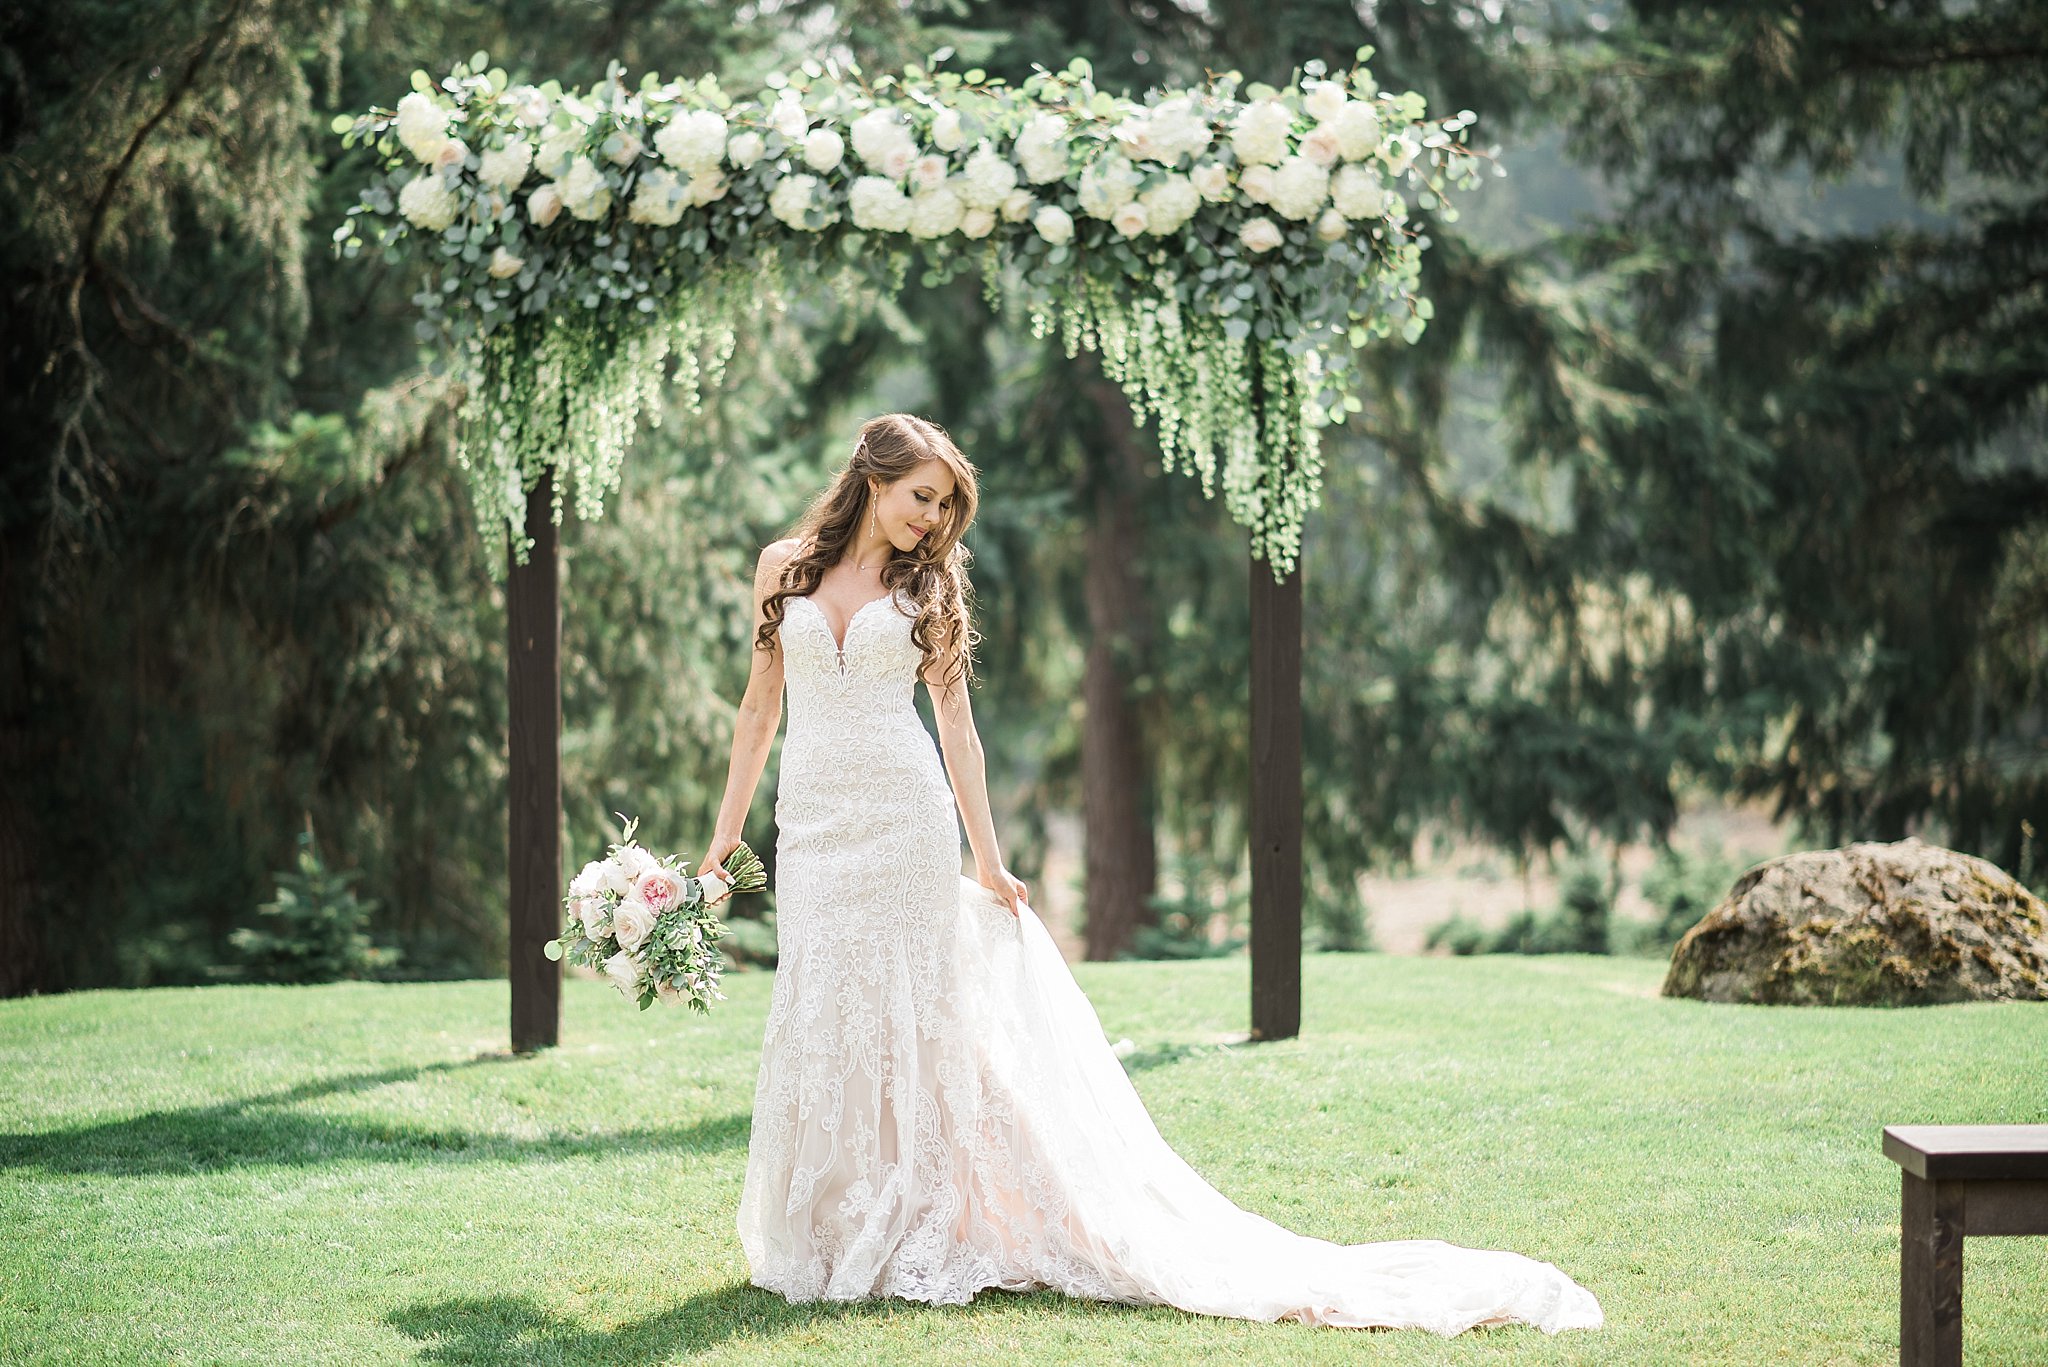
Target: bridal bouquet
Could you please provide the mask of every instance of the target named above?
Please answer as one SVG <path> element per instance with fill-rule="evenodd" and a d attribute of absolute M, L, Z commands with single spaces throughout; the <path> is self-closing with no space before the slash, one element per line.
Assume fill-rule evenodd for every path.
<path fill-rule="evenodd" d="M 645 1010 L 655 1000 L 686 1001 L 694 1011 L 707 1012 L 711 998 L 725 999 L 717 984 L 725 964 L 716 946 L 727 930 L 711 908 L 734 892 L 760 891 L 766 882 L 760 858 L 743 842 L 715 869 L 701 878 L 686 872 L 682 855 L 656 857 L 632 841 L 637 818 L 626 823 L 623 842 L 612 845 L 606 858 L 588 863 L 572 882 L 564 905 L 569 919 L 563 934 L 543 947 L 548 959 L 599 968 L 621 993 Z"/>

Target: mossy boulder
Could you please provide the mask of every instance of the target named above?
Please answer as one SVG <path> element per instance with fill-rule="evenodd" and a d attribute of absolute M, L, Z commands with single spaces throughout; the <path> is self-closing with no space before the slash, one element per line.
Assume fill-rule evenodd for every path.
<path fill-rule="evenodd" d="M 1832 850 L 1799 852 L 1770 860 L 1742 874 L 1723 901 L 1686 934 L 1676 947 L 1661 993 L 1723 1002 L 1842 1005 L 1913 1005 L 1975 1000 L 2048 1000 L 2048 905 L 1994 864 L 1910 837 L 1895 843 L 1863 842 Z"/>

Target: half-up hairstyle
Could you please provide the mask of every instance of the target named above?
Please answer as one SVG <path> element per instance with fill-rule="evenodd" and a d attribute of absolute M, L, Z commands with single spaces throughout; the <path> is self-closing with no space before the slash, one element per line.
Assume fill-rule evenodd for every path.
<path fill-rule="evenodd" d="M 882 585 L 891 595 L 901 589 L 917 608 L 911 634 L 923 656 L 919 676 L 948 660 L 943 683 L 975 679 L 974 648 L 981 638 L 971 623 L 972 588 L 966 572 L 972 556 L 962 540 L 978 509 L 976 469 L 939 425 L 907 413 L 888 413 L 864 423 L 847 462 L 786 535 L 798 539 L 798 547 L 781 568 L 779 585 L 766 596 L 754 647 L 772 651 L 788 598 L 809 595 L 817 589 L 825 571 L 846 555 L 871 507 L 870 479 L 886 487 L 908 475 L 927 459 L 941 460 L 953 474 L 956 486 L 950 512 L 911 550 L 894 549 L 882 567 Z"/>

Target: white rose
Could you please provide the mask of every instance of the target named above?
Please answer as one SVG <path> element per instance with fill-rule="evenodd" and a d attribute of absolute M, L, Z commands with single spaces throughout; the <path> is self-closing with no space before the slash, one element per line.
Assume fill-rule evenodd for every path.
<path fill-rule="evenodd" d="M 1323 211 L 1316 224 L 1316 232 L 1321 240 L 1333 242 L 1346 236 L 1349 230 L 1349 225 L 1345 217 L 1336 208 L 1332 207 Z"/>
<path fill-rule="evenodd" d="M 1145 206 L 1134 201 L 1118 207 L 1111 216 L 1110 222 L 1117 232 L 1125 238 L 1132 238 L 1146 233 L 1149 217 Z"/>
<path fill-rule="evenodd" d="M 994 211 L 983 208 L 973 208 L 967 210 L 962 216 L 959 230 L 962 235 L 970 239 L 981 239 L 986 237 L 993 231 L 998 218 Z"/>
<path fill-rule="evenodd" d="M 546 227 L 554 221 L 562 207 L 559 191 L 554 181 L 540 186 L 533 191 L 528 200 L 528 214 L 530 221 L 539 227 Z"/>
<path fill-rule="evenodd" d="M 603 962 L 603 971 L 610 982 L 629 1000 L 635 1000 L 644 974 L 643 966 L 635 960 L 630 951 L 622 949 Z"/>
<path fill-rule="evenodd" d="M 792 144 L 805 136 L 808 128 L 808 115 L 800 98 L 793 91 L 785 90 L 778 99 L 769 116 L 770 126 Z"/>
<path fill-rule="evenodd" d="M 622 129 L 617 135 L 621 141 L 620 147 L 608 155 L 611 162 L 621 167 L 630 166 L 640 155 L 644 147 L 642 139 L 636 134 Z"/>
<path fill-rule="evenodd" d="M 659 867 L 659 862 L 648 851 L 636 844 L 627 844 L 611 857 L 610 863 L 623 874 L 629 886 L 635 883 L 646 873 Z"/>
<path fill-rule="evenodd" d="M 1168 166 L 1175 166 L 1183 159 L 1200 155 L 1214 141 L 1207 117 L 1197 108 L 1192 96 L 1183 94 L 1164 101 L 1150 111 L 1146 121 L 1146 141 L 1151 147 L 1151 155 Z"/>
<path fill-rule="evenodd" d="M 794 174 L 783 177 L 776 183 L 769 196 L 770 212 L 780 221 L 792 229 L 803 230 L 807 228 L 806 218 L 813 204 L 814 190 L 820 183 L 816 177 L 804 174 Z"/>
<path fill-rule="evenodd" d="M 914 190 L 933 190 L 945 185 L 948 177 L 948 162 L 946 158 L 937 154 L 925 154 L 916 160 L 911 173 Z"/>
<path fill-rule="evenodd" d="M 524 179 L 533 161 L 534 149 L 526 139 L 514 137 L 504 147 L 489 149 L 482 153 L 478 179 L 484 184 L 508 191 L 515 189 Z"/>
<path fill-rule="evenodd" d="M 915 148 L 906 142 L 890 149 L 882 156 L 879 168 L 882 175 L 892 182 L 900 183 L 908 177 L 917 159 Z"/>
<path fill-rule="evenodd" d="M 666 981 L 659 981 L 656 985 L 657 996 L 664 1004 L 673 1005 L 683 1001 L 686 994 L 671 983 Z"/>
<path fill-rule="evenodd" d="M 586 936 L 593 940 L 602 940 L 610 931 L 609 911 L 603 898 L 592 896 L 580 899 L 577 906 L 578 919 Z"/>
<path fill-rule="evenodd" d="M 506 93 L 506 100 L 515 107 L 515 119 L 520 125 L 531 128 L 537 128 L 548 124 L 552 114 L 552 102 L 544 91 L 530 84 L 510 88 Z"/>
<path fill-rule="evenodd" d="M 1043 184 L 1063 178 L 1068 170 L 1070 154 L 1065 124 L 1058 116 L 1049 113 L 1035 116 L 1019 135 L 1015 147 L 1017 158 L 1022 165 L 1027 179 L 1034 184 Z"/>
<path fill-rule="evenodd" d="M 550 179 L 559 179 L 566 171 L 573 156 L 583 146 L 584 138 L 581 128 L 554 130 L 543 137 L 535 158 L 535 166 L 540 174 Z"/>
<path fill-rule="evenodd" d="M 728 126 L 724 117 L 716 111 L 699 109 L 673 116 L 654 136 L 656 150 L 663 160 L 684 173 L 694 175 L 717 170 L 723 160 L 728 136 Z"/>
<path fill-rule="evenodd" d="M 1001 216 L 1005 222 L 1020 223 L 1029 219 L 1036 205 L 1036 199 L 1029 191 L 1019 188 L 1006 196 L 1001 207 Z"/>
<path fill-rule="evenodd" d="M 947 152 L 958 150 L 964 143 L 959 114 L 956 110 L 946 109 L 940 112 L 933 122 L 930 135 L 933 145 Z"/>
<path fill-rule="evenodd" d="M 1384 211 L 1385 193 L 1378 175 L 1366 166 L 1348 163 L 1339 169 L 1332 181 L 1332 200 L 1337 211 L 1352 220 L 1376 218 Z"/>
<path fill-rule="evenodd" d="M 578 155 L 562 180 L 560 191 L 563 204 L 576 217 L 585 221 L 593 221 L 603 216 L 610 208 L 611 190 L 602 171 L 587 155 Z"/>
<path fill-rule="evenodd" d="M 839 165 L 844 154 L 844 142 L 839 134 L 828 128 L 819 128 L 806 135 L 803 147 L 804 162 L 812 169 L 821 172 L 827 172 Z"/>
<path fill-rule="evenodd" d="M 1239 176 L 1239 191 L 1248 200 L 1258 203 L 1268 203 L 1271 197 L 1274 183 L 1274 172 L 1270 166 L 1254 165 L 1246 168 Z"/>
<path fill-rule="evenodd" d="M 1252 102 L 1239 112 L 1232 126 L 1231 144 L 1240 161 L 1247 164 L 1275 164 L 1286 155 L 1294 116 L 1292 111 L 1275 99 L 1267 98 Z"/>
<path fill-rule="evenodd" d="M 399 140 L 422 163 L 432 163 L 446 139 L 447 112 L 431 95 L 414 90 L 400 100 L 396 109 L 395 127 Z"/>
<path fill-rule="evenodd" d="M 468 148 L 461 140 L 451 138 L 443 141 L 431 162 L 436 169 L 443 169 L 452 165 L 460 167 L 466 160 L 468 155 Z"/>
<path fill-rule="evenodd" d="M 1337 118 L 1348 102 L 1345 90 L 1341 83 L 1325 80 L 1310 82 L 1303 103 L 1304 109 L 1311 118 L 1325 122 Z"/>
<path fill-rule="evenodd" d="M 1305 156 L 1290 156 L 1274 171 L 1272 192 L 1269 202 L 1274 209 L 1285 217 L 1298 221 L 1309 219 L 1321 208 L 1327 198 L 1330 177 L 1328 171 Z"/>
<path fill-rule="evenodd" d="M 692 205 L 700 206 L 724 198 L 730 187 L 729 179 L 720 170 L 692 176 L 686 189 Z"/>
<path fill-rule="evenodd" d="M 908 229 L 913 237 L 931 241 L 957 230 L 961 223 L 964 207 L 958 195 L 951 189 L 943 185 L 938 188 L 920 191 L 911 196 Z"/>
<path fill-rule="evenodd" d="M 424 172 L 407 183 L 401 190 L 398 203 L 401 214 L 414 226 L 429 231 L 440 232 L 449 227 L 459 211 L 460 201 L 457 195 L 445 186 L 439 172 Z"/>
<path fill-rule="evenodd" d="M 1235 190 L 1231 183 L 1228 168 L 1220 163 L 1208 162 L 1196 166 L 1190 174 L 1190 180 L 1204 200 L 1211 202 L 1228 202 L 1235 197 Z"/>
<path fill-rule="evenodd" d="M 729 140 L 726 157 L 739 169 L 748 169 L 765 154 L 765 141 L 759 133 L 749 130 L 736 135 Z"/>
<path fill-rule="evenodd" d="M 910 225 L 911 202 L 892 181 L 875 176 L 863 176 L 855 180 L 849 192 L 849 207 L 853 223 L 861 229 L 902 232 Z"/>
<path fill-rule="evenodd" d="M 612 933 L 623 949 L 638 950 L 652 932 L 659 916 L 654 909 L 636 897 L 627 897 L 613 909 L 611 920 Z"/>
<path fill-rule="evenodd" d="M 517 275 L 523 268 L 525 260 L 509 253 L 501 244 L 495 248 L 487 269 L 490 276 L 496 279 L 506 279 Z"/>
<path fill-rule="evenodd" d="M 970 207 L 993 210 L 1000 207 L 1017 187 L 1016 171 L 1008 160 L 985 142 L 968 158 L 959 192 Z"/>
<path fill-rule="evenodd" d="M 602 864 L 598 861 L 588 861 L 571 881 L 569 890 L 572 895 L 579 897 L 588 897 L 599 890 L 602 874 Z"/>
<path fill-rule="evenodd" d="M 1342 155 L 1346 160 L 1357 161 L 1371 157 L 1378 148 L 1382 134 L 1382 127 L 1374 107 L 1367 102 L 1350 102 L 1329 122 L 1339 136 Z"/>
<path fill-rule="evenodd" d="M 1284 239 L 1280 229 L 1264 216 L 1247 221 L 1239 231 L 1239 240 L 1248 249 L 1256 253 L 1263 253 L 1278 247 Z"/>
<path fill-rule="evenodd" d="M 1333 166 L 1341 159 L 1342 145 L 1341 136 L 1331 124 L 1320 124 L 1303 139 L 1300 146 L 1301 155 L 1325 168 Z"/>
<path fill-rule="evenodd" d="M 1034 215 L 1032 221 L 1034 228 L 1045 241 L 1054 246 L 1062 245 L 1070 241 L 1074 233 L 1074 224 L 1070 215 L 1057 205 L 1044 205 Z"/>
<path fill-rule="evenodd" d="M 639 177 L 628 217 L 632 222 L 670 227 L 680 219 L 688 193 L 673 171 L 664 166 L 650 169 Z"/>
<path fill-rule="evenodd" d="M 1189 176 L 1171 174 L 1143 193 L 1139 201 L 1147 215 L 1147 230 L 1157 236 L 1177 232 L 1200 208 L 1201 198 Z"/>

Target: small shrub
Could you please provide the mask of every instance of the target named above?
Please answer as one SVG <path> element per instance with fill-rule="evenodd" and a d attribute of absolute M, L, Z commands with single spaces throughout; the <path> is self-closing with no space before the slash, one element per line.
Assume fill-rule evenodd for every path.
<path fill-rule="evenodd" d="M 1650 924 L 1630 926 L 1626 932 L 1627 948 L 1633 952 L 1666 956 L 1684 934 L 1719 903 L 1742 870 L 1738 861 L 1726 857 L 1718 845 L 1711 850 L 1689 852 L 1672 846 L 1665 847 L 1642 879 L 1640 887 L 1643 897 L 1659 910 L 1659 918 Z"/>
<path fill-rule="evenodd" d="M 316 983 L 369 976 L 398 962 L 402 952 L 398 948 L 374 946 L 365 928 L 377 902 L 360 898 L 347 885 L 360 876 L 360 870 L 330 871 L 318 855 L 310 823 L 298 836 L 297 869 L 279 871 L 275 899 L 257 909 L 264 923 L 234 931 L 229 937 L 244 959 L 227 974 L 250 981 L 277 983 Z"/>
<path fill-rule="evenodd" d="M 1425 948 L 1430 950 L 1445 949 L 1451 954 L 1462 956 L 1488 952 L 1492 937 L 1489 931 L 1461 913 L 1456 913 L 1451 917 L 1433 926 L 1426 935 Z"/>

